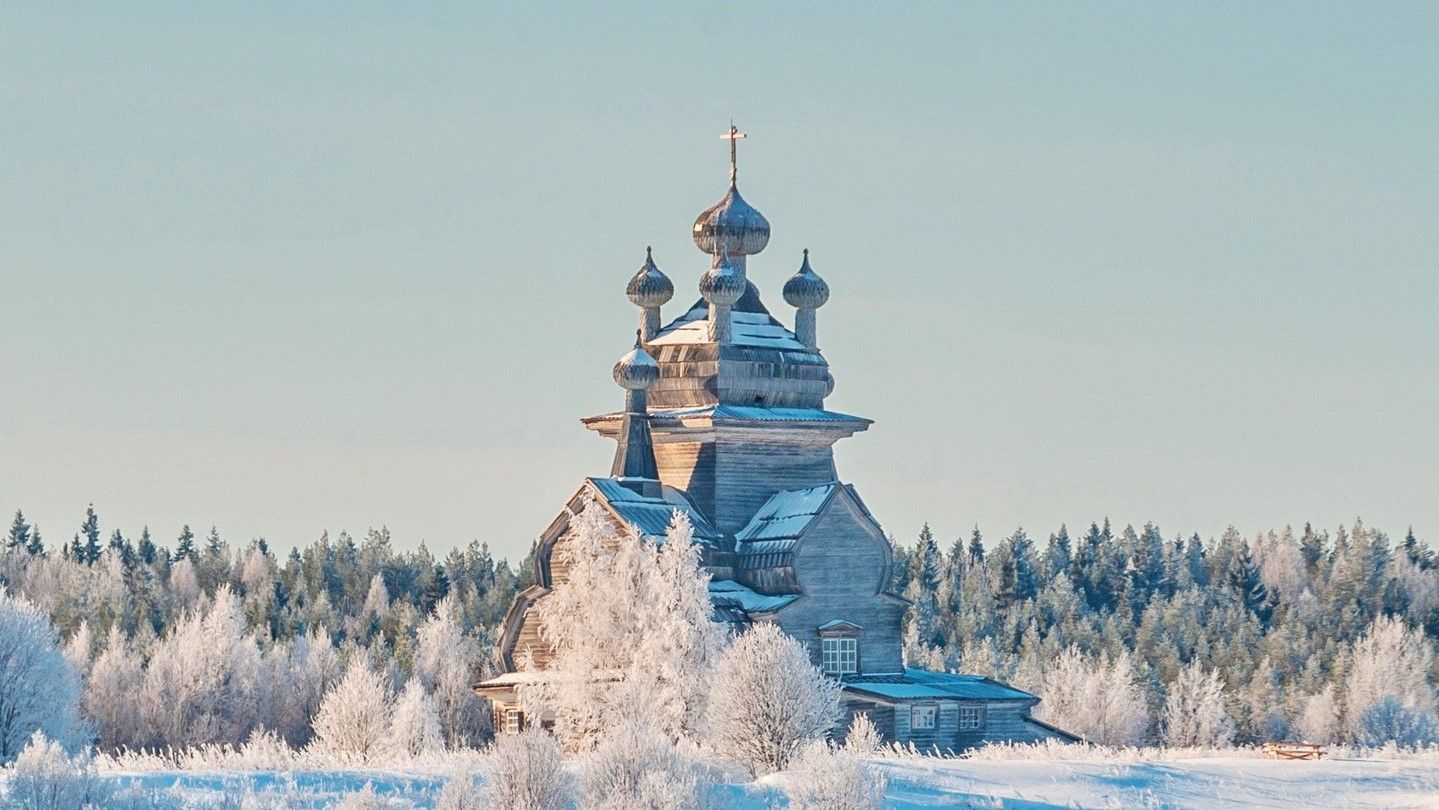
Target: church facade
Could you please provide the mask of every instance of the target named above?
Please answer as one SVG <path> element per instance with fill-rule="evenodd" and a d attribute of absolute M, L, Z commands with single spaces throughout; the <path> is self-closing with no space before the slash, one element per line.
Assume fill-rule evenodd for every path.
<path fill-rule="evenodd" d="M 549 658 L 531 610 L 564 575 L 557 553 L 584 502 L 603 508 L 614 524 L 647 539 L 662 537 L 676 508 L 689 516 L 708 571 L 715 618 L 741 630 L 752 623 L 770 622 L 805 644 L 815 665 L 842 683 L 847 712 L 867 712 L 886 739 L 956 751 L 992 741 L 1074 740 L 1074 736 L 1029 717 L 1037 697 L 983 677 L 922 671 L 904 666 L 901 633 L 907 602 L 889 591 L 892 549 L 880 525 L 853 487 L 839 479 L 833 456 L 834 443 L 870 427 L 871 420 L 826 409 L 835 382 L 818 345 L 816 314 L 829 298 L 829 288 L 811 266 L 807 252 L 780 292 L 795 312 L 792 330 L 772 316 L 747 272 L 747 260 L 765 249 L 771 232 L 766 218 L 739 195 L 734 146 L 743 135 L 731 127 L 730 183 L 726 195 L 694 221 L 693 241 L 710 260 L 699 280 L 700 299 L 666 325 L 660 315 L 675 289 L 650 255 L 627 286 L 627 296 L 640 310 L 636 347 L 614 367 L 615 380 L 626 390 L 625 409 L 583 419 L 586 427 L 618 443 L 610 476 L 586 478 L 539 538 L 537 584 L 517 596 L 506 619 L 499 651 L 501 675 L 476 686 L 493 703 L 497 731 L 517 731 L 527 724 L 517 697 L 521 659 L 541 668 Z"/>

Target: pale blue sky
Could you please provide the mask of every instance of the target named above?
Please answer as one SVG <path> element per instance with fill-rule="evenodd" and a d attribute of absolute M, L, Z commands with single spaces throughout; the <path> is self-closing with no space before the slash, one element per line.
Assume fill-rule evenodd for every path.
<path fill-rule="evenodd" d="M 1400 537 L 1408 525 L 1439 540 L 1439 20 L 1433 4 L 1003 4 L 995 7 L 784 4 L 484 10 L 453 4 L 408 10 L 289 4 L 199 11 L 184 3 L 0 5 L 0 289 L 7 321 L 0 347 L 0 509 L 26 508 L 52 542 L 71 536 L 91 500 L 108 528 L 149 526 L 168 543 L 183 523 L 283 545 L 388 523 L 400 544 L 448 548 L 476 536 L 519 556 L 583 475 L 606 472 L 612 447 L 576 421 L 622 402 L 608 368 L 627 347 L 637 314 L 622 294 L 648 243 L 680 291 L 666 318 L 688 304 L 705 260 L 687 238 L 694 216 L 724 193 L 726 152 L 719 135 L 733 117 L 752 137 L 741 145 L 741 187 L 773 223 L 773 240 L 750 270 L 777 316 L 791 319 L 777 292 L 805 246 L 834 293 L 820 316 L 820 339 L 839 384 L 829 406 L 878 420 L 872 430 L 840 444 L 839 465 L 891 533 L 908 540 L 926 519 L 947 540 L 979 524 L 993 538 L 1021 524 L 1037 535 L 1101 518 L 1158 523 L 1168 533 L 1364 520 Z"/>

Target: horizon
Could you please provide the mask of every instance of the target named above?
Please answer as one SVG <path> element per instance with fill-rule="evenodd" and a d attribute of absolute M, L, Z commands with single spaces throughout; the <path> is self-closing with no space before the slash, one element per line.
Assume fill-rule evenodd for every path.
<path fill-rule="evenodd" d="M 1439 98 L 1438 9 L 1047 7 L 957 11 L 938 5 L 818 20 L 799 7 L 769 10 L 740 53 L 714 47 L 713 32 L 734 24 L 728 10 L 573 12 L 527 9 L 502 17 L 477 10 L 203 9 L 167 3 L 142 9 L 24 9 L 0 35 L 0 99 L 13 114 L 0 127 L 0 293 L 12 303 L 10 338 L 0 350 L 0 509 L 23 509 L 52 545 L 70 539 L 92 502 L 104 527 L 172 547 L 183 523 L 202 538 L 213 524 L 234 547 L 262 535 L 276 552 L 387 525 L 398 549 L 425 543 L 438 555 L 476 539 L 517 563 L 584 476 L 605 474 L 614 445 L 587 434 L 577 420 L 621 405 L 609 368 L 630 346 L 637 313 L 623 293 L 648 244 L 677 289 L 666 323 L 688 306 L 706 261 L 689 241 L 693 218 L 725 193 L 730 118 L 750 136 L 738 147 L 741 188 L 774 227 L 771 244 L 749 267 L 772 314 L 793 324 L 778 290 L 806 247 L 833 294 L 819 315 L 818 340 L 838 384 L 826 407 L 876 420 L 871 430 L 837 444 L 836 464 L 893 538 L 908 545 L 926 522 L 944 543 L 981 528 L 990 543 L 1022 526 L 1038 541 L 1067 524 L 1073 538 L 1106 514 L 1118 528 L 1155 523 L 1167 537 L 1365 524 L 1390 536 L 1439 537 L 1439 328 L 1431 310 L 1439 295 Z"/>

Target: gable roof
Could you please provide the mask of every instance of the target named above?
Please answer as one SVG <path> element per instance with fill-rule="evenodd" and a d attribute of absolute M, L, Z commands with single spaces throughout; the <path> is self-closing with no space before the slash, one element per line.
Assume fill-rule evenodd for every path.
<path fill-rule="evenodd" d="M 679 510 L 687 515 L 694 529 L 693 535 L 696 543 L 702 546 L 714 546 L 721 543 L 723 536 L 683 493 L 669 486 L 662 487 L 662 497 L 648 497 L 625 486 L 616 478 L 592 477 L 585 480 L 598 491 L 601 499 L 623 520 L 635 527 L 642 538 L 660 542 L 667 533 L 674 511 Z"/>
<path fill-rule="evenodd" d="M 788 605 L 798 598 L 796 594 L 774 595 L 762 595 L 733 580 L 714 580 L 709 583 L 710 598 L 716 609 L 725 609 L 738 610 L 748 618 L 748 614 L 773 612 Z"/>

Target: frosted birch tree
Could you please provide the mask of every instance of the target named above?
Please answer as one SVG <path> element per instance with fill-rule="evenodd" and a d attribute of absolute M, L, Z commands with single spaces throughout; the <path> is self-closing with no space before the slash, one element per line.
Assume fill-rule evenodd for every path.
<path fill-rule="evenodd" d="M 363 763 L 381 751 L 389 730 L 392 708 L 389 688 L 383 676 L 373 670 L 363 654 L 355 653 L 344 676 L 325 696 L 313 721 L 314 733 L 312 748 L 342 761 Z"/>
<path fill-rule="evenodd" d="M 1149 716 L 1143 688 L 1138 682 L 1127 651 L 1111 662 L 1106 654 L 1095 660 L 1084 657 L 1076 647 L 1070 647 L 1052 660 L 1041 672 L 1038 693 L 1041 701 L 1034 711 L 1034 716 L 1076 734 L 1091 742 L 1104 745 L 1127 746 L 1143 743 L 1148 735 Z"/>
<path fill-rule="evenodd" d="M 1400 619 L 1382 617 L 1375 620 L 1353 646 L 1345 686 L 1344 714 L 1346 735 L 1351 740 L 1375 743 L 1374 730 L 1383 726 L 1371 721 L 1366 729 L 1365 714 L 1385 701 L 1394 703 L 1385 710 L 1392 716 L 1396 707 L 1420 716 L 1432 714 L 1435 707 L 1435 690 L 1426 677 L 1434 659 L 1433 647 L 1420 631 L 1410 629 Z"/>
<path fill-rule="evenodd" d="M 432 694 L 438 711 L 444 738 L 448 747 L 457 748 L 478 745 L 488 725 L 486 703 L 473 692 L 474 667 L 481 655 L 478 644 L 466 636 L 458 621 L 457 608 L 453 597 L 446 597 L 437 604 L 433 613 L 417 631 L 417 644 L 414 659 L 414 671 L 427 691 Z"/>
<path fill-rule="evenodd" d="M 439 714 L 434 700 L 417 678 L 411 678 L 394 702 L 389 729 L 381 748 L 391 757 L 408 758 L 444 750 L 445 742 L 442 732 Z"/>
<path fill-rule="evenodd" d="M 840 686 L 812 665 L 804 646 L 772 625 L 762 624 L 740 635 L 718 661 L 709 705 L 707 741 L 717 753 L 747 767 L 755 776 L 784 769 L 805 745 L 823 739 L 840 717 Z"/>
<path fill-rule="evenodd" d="M 1184 668 L 1174 682 L 1170 684 L 1163 711 L 1163 741 L 1169 747 L 1222 747 L 1231 744 L 1234 734 L 1234 724 L 1225 706 L 1222 682 L 1217 671 L 1206 671 L 1199 662 L 1195 662 Z"/>
<path fill-rule="evenodd" d="M 139 700 L 143 676 L 142 663 L 118 627 L 113 627 L 106 646 L 96 659 L 85 687 L 81 706 L 83 716 L 99 730 L 98 746 L 101 750 L 112 751 L 123 746 L 133 746 L 145 739 L 144 730 L 137 725 L 141 719 L 142 706 Z"/>

